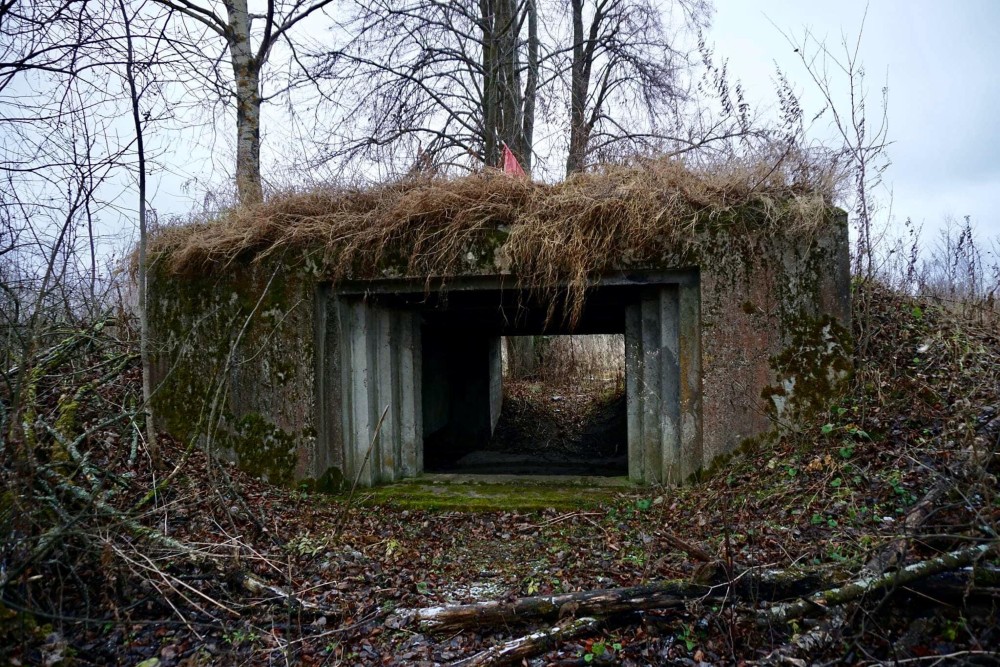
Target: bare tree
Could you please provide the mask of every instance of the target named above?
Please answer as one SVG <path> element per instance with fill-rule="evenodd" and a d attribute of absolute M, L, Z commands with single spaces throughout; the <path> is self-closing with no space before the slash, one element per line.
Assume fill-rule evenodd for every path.
<path fill-rule="evenodd" d="M 4 136 L 4 150 L 0 155 L 0 209 L 7 230 L 4 251 L 4 296 L 10 307 L 4 309 L 5 342 L 1 372 L 9 407 L 6 438 L 27 445 L 21 452 L 30 455 L 30 440 L 25 438 L 26 402 L 31 392 L 31 375 L 42 332 L 54 320 L 71 318 L 81 302 L 93 305 L 96 281 L 95 217 L 104 206 L 95 196 L 121 162 L 124 148 L 105 141 L 110 121 L 101 105 L 107 98 L 106 74 L 97 55 L 107 42 L 105 7 L 48 0 L 25 2 L 9 0 L 0 4 L 0 136 Z M 75 261 L 82 242 L 90 266 Z M 83 277 L 87 288 L 76 289 Z"/>
<path fill-rule="evenodd" d="M 686 49 L 680 47 L 680 32 L 704 29 L 710 17 L 711 8 L 707 0 L 679 0 L 672 3 L 672 9 L 683 16 L 683 25 L 668 26 L 661 6 L 648 0 L 570 0 L 572 35 L 569 66 L 560 69 L 569 74 L 569 146 L 566 167 L 567 175 L 583 169 L 592 153 L 606 152 L 622 145 L 630 146 L 631 151 L 668 136 L 660 128 L 664 119 L 676 116 L 675 103 L 685 96 L 679 81 L 680 74 L 690 67 Z"/>
<path fill-rule="evenodd" d="M 501 144 L 507 144 L 524 168 L 530 172 L 534 124 L 535 99 L 538 82 L 539 51 L 536 4 L 534 0 L 481 0 L 479 17 L 482 40 L 484 81 L 482 85 L 483 123 L 483 159 L 487 165 L 497 165 L 500 159 L 499 148 Z M 521 32 L 527 28 L 526 40 L 521 40 Z"/>
<path fill-rule="evenodd" d="M 87 60 L 79 57 L 83 49 L 101 41 L 100 26 L 86 19 L 96 10 L 61 0 L 0 0 L 0 93 L 21 75 L 45 73 L 55 76 L 72 76 L 87 66 Z"/>
<path fill-rule="evenodd" d="M 0 131 L 6 148 L 0 157 L 0 213 L 7 232 L 0 234 L 4 264 L 2 273 L 4 343 L 0 373 L 10 403 L 8 433 L 12 441 L 30 444 L 33 379 L 51 331 L 101 322 L 115 305 L 108 300 L 113 279 L 101 269 L 110 248 L 123 214 L 120 207 L 121 181 L 138 172 L 140 191 L 144 190 L 148 156 L 141 128 L 159 119 L 158 59 L 155 46 L 160 25 L 145 1 L 76 3 L 53 0 L 0 3 Z M 137 132 L 133 137 L 120 133 L 122 87 L 134 98 L 145 96 L 144 110 L 130 108 Z M 141 192 L 141 208 L 145 206 L 145 192 Z"/>
<path fill-rule="evenodd" d="M 338 28 L 349 37 L 338 48 L 314 52 L 313 76 L 326 84 L 328 102 L 345 105 L 341 123 L 326 136 L 327 159 L 365 158 L 375 165 L 399 164 L 398 154 L 416 162 L 416 168 L 462 165 L 467 168 L 499 164 L 501 145 L 506 143 L 527 170 L 530 170 L 540 63 L 536 0 L 487 0 L 446 3 L 424 0 L 398 4 L 372 0 L 357 0 Z"/>
<path fill-rule="evenodd" d="M 333 0 L 267 0 L 262 14 L 250 13 L 247 0 L 222 0 L 224 13 L 217 10 L 214 2 L 191 0 L 154 0 L 159 4 L 177 13 L 179 19 L 174 44 L 192 64 L 195 72 L 205 72 L 207 90 L 211 90 L 228 102 L 234 102 L 236 113 L 236 185 L 240 202 L 258 202 L 263 196 L 260 160 L 261 107 L 268 98 L 262 92 L 262 73 L 276 44 L 283 41 L 290 47 L 294 60 L 295 46 L 290 39 L 290 33 L 294 27 L 330 4 Z M 226 80 L 210 58 L 204 55 L 202 35 L 190 33 L 189 26 L 191 22 L 202 27 L 221 41 L 228 54 L 232 80 Z M 255 19 L 263 24 L 258 29 L 253 26 Z"/>
<path fill-rule="evenodd" d="M 138 306 L 140 329 L 140 357 L 142 369 L 142 388 L 148 449 L 155 466 L 159 467 L 160 457 L 153 414 L 151 409 L 152 385 L 149 346 L 149 324 L 147 304 L 147 278 L 148 274 L 147 243 L 147 217 L 146 158 L 143 115 L 141 105 L 144 88 L 139 81 L 139 73 L 142 63 L 137 63 L 132 30 L 136 14 L 126 6 L 125 0 L 118 0 L 124 37 L 125 52 L 124 75 L 128 90 L 135 140 L 137 163 L 138 226 L 139 232 L 137 279 Z"/>
<path fill-rule="evenodd" d="M 677 0 L 665 10 L 648 0 L 568 0 L 542 4 L 539 0 L 488 0 L 447 3 L 419 0 L 401 5 L 374 0 L 357 0 L 348 18 L 338 28 L 350 37 L 342 46 L 317 54 L 313 74 L 329 83 L 331 101 L 350 104 L 342 122 L 328 137 L 330 159 L 368 158 L 374 165 L 389 162 L 397 155 L 440 166 L 497 166 L 501 144 L 507 144 L 528 170 L 539 156 L 536 140 L 541 122 L 546 152 L 568 134 L 567 172 L 581 169 L 591 154 L 634 151 L 674 137 L 672 103 L 684 97 L 681 79 L 688 62 L 681 34 L 705 27 L 711 12 L 707 0 Z M 569 18 L 572 29 L 563 28 Z"/>
<path fill-rule="evenodd" d="M 866 71 L 858 58 L 864 29 L 864 18 L 855 41 L 850 43 L 844 38 L 841 44 L 841 53 L 836 53 L 806 30 L 800 40 L 784 35 L 799 56 L 807 73 L 826 105 L 822 113 L 830 115 L 830 124 L 841 144 L 839 150 L 849 165 L 853 188 L 853 210 L 857 236 L 854 261 L 854 271 L 863 281 L 875 277 L 876 221 L 879 210 L 876 192 L 882 184 L 882 176 L 891 163 L 888 153 L 889 140 L 887 108 L 888 98 L 888 85 L 881 86 L 878 113 L 874 118 L 868 109 L 870 93 L 866 81 Z M 834 80 L 839 77 L 846 83 L 848 94 L 845 101 L 836 94 Z"/>

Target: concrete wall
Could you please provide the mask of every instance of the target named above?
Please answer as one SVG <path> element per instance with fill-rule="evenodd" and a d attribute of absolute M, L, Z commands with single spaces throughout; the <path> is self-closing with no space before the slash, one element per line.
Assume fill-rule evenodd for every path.
<path fill-rule="evenodd" d="M 499 331 L 463 332 L 460 318 L 451 330 L 422 326 L 419 299 L 391 307 L 363 297 L 365 293 L 333 289 L 300 260 L 286 264 L 233 264 L 221 276 L 207 277 L 173 276 L 155 269 L 149 292 L 158 388 L 154 404 L 163 428 L 183 439 L 196 438 L 260 476 L 282 483 L 306 479 L 328 488 L 351 483 L 357 474 L 364 485 L 415 474 L 423 469 L 424 440 L 440 435 L 456 451 L 489 437 L 496 424 L 501 403 Z M 629 290 L 623 318 L 627 336 L 630 477 L 643 482 L 677 484 L 746 440 L 826 409 L 850 370 L 850 276 L 846 216 L 834 215 L 825 229 L 803 236 L 746 237 L 732 234 L 703 239 L 701 255 L 681 254 L 610 273 Z M 476 278 L 493 289 L 511 285 L 486 264 Z M 683 278 L 652 285 L 642 276 L 670 269 Z M 390 406 L 368 461 L 364 462 L 384 406 Z"/>
<path fill-rule="evenodd" d="M 341 451 L 341 471 L 346 483 L 352 485 L 356 479 L 363 487 L 415 475 L 423 469 L 423 418 L 421 385 L 422 367 L 420 319 L 417 313 L 377 306 L 363 299 L 332 297 L 326 314 L 339 342 L 338 358 L 327 357 L 328 367 L 324 373 L 331 388 L 339 379 L 340 386 L 336 398 L 325 401 L 325 409 L 329 411 L 329 430 L 324 433 L 325 440 Z M 339 434 L 335 429 L 339 418 Z"/>
<path fill-rule="evenodd" d="M 328 447 L 317 447 L 315 397 L 315 351 L 319 321 L 314 317 L 318 301 L 314 282 L 308 275 L 283 267 L 256 265 L 249 267 L 235 266 L 223 275 L 207 277 L 168 276 L 162 266 L 153 265 L 149 297 L 149 317 L 153 338 L 151 348 L 155 391 L 152 402 L 158 426 L 184 441 L 197 440 L 221 458 L 232 460 L 261 477 L 280 484 L 320 476 L 338 461 Z"/>
<path fill-rule="evenodd" d="M 630 304 L 626 312 L 626 382 L 629 479 L 641 483 L 680 484 L 703 466 L 701 405 L 699 286 L 696 277 L 688 283 L 643 287 L 636 303 Z"/>
<path fill-rule="evenodd" d="M 703 465 L 707 466 L 719 456 L 730 452 L 744 441 L 772 430 L 778 422 L 793 426 L 797 421 L 827 407 L 851 369 L 850 274 L 847 220 L 845 215 L 835 217 L 826 232 L 800 239 L 793 236 L 774 238 L 743 247 L 734 244 L 720 248 L 715 262 L 707 262 L 701 266 L 701 310 Z"/>
<path fill-rule="evenodd" d="M 502 356 L 503 338 L 499 336 L 490 337 L 488 356 L 490 423 L 490 436 L 494 433 L 501 414 L 503 402 L 503 365 Z"/>

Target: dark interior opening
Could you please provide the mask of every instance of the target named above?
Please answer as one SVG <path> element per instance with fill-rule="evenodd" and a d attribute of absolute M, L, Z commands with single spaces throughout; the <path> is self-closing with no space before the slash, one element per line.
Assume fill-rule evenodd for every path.
<path fill-rule="evenodd" d="M 363 357 L 360 369 L 348 362 L 343 388 L 363 408 L 372 404 L 410 406 L 412 414 L 393 416 L 410 431 L 397 436 L 398 450 L 382 450 L 381 466 L 395 476 L 397 461 L 406 462 L 405 476 L 422 473 L 611 476 L 643 481 L 661 481 L 663 467 L 658 461 L 666 442 L 663 428 L 679 423 L 678 322 L 694 320 L 680 312 L 679 287 L 697 285 L 697 272 L 680 270 L 664 272 L 625 272 L 604 276 L 586 290 L 586 301 L 577 312 L 569 290 L 527 290 L 510 276 L 473 276 L 422 280 L 402 279 L 341 284 L 337 292 L 342 299 L 362 298 L 366 309 L 359 314 L 347 313 L 349 326 L 356 326 L 349 351 Z M 614 363 L 588 373 L 573 361 L 584 351 L 544 355 L 538 373 L 505 377 L 505 342 L 528 336 L 555 350 L 599 335 L 615 341 Z M 396 362 L 381 355 L 399 340 L 409 353 Z M 359 457 L 370 438 L 354 438 L 350 452 Z M 641 458 L 629 460 L 629 450 L 644 452 Z M 629 376 L 625 377 L 626 338 Z M 350 415 L 362 424 L 366 415 Z M 653 374 L 646 380 L 647 364 Z"/>
<path fill-rule="evenodd" d="M 624 339 L 622 334 L 514 337 L 502 339 L 502 399 L 490 394 L 490 388 L 457 384 L 459 412 L 440 428 L 424 436 L 424 466 L 426 472 L 464 474 L 623 476 L 628 475 L 626 403 L 624 375 Z M 517 378 L 511 359 L 520 344 L 533 347 L 537 363 L 532 373 Z M 486 411 L 464 402 L 475 396 L 493 402 L 494 411 L 487 419 Z M 432 413 L 437 404 L 432 381 L 424 394 L 425 406 L 429 400 Z M 425 337 L 425 349 L 431 347 L 431 365 L 438 343 Z M 496 342 L 482 345 L 484 354 L 496 354 Z M 461 379 L 462 369 L 451 370 L 452 383 Z M 429 414 L 432 427 L 441 418 Z M 472 423 L 468 421 L 476 414 L 482 415 Z M 462 358 L 461 354 L 451 354 L 449 358 Z"/>
<path fill-rule="evenodd" d="M 571 325 L 559 298 L 554 305 L 524 291 L 513 289 L 456 289 L 440 294 L 409 295 L 406 299 L 422 312 L 422 349 L 423 471 L 432 473 L 483 474 L 627 476 L 627 428 L 624 371 L 625 305 L 636 298 L 631 286 L 612 285 L 592 289 L 580 319 Z M 537 344 L 538 360 L 535 372 L 525 377 L 508 375 L 511 341 L 529 338 Z"/>

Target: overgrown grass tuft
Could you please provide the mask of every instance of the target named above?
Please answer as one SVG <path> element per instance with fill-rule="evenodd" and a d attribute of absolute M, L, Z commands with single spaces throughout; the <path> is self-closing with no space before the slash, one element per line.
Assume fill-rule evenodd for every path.
<path fill-rule="evenodd" d="M 160 229 L 150 247 L 175 273 L 212 273 L 235 261 L 255 261 L 281 254 L 289 261 L 311 259 L 330 280 L 380 278 L 388 274 L 427 277 L 463 274 L 485 265 L 516 276 L 522 287 L 545 290 L 566 286 L 576 316 L 589 280 L 604 270 L 667 261 L 680 265 L 694 262 L 716 231 L 735 235 L 762 236 L 782 232 L 803 235 L 823 224 L 838 183 L 834 173 L 784 153 L 779 159 L 750 163 L 739 161 L 696 168 L 674 159 L 638 160 L 627 166 L 609 166 L 553 184 L 539 183 L 491 171 L 460 178 L 417 178 L 365 189 L 333 187 L 279 194 L 260 204 L 227 210 L 212 220 Z"/>

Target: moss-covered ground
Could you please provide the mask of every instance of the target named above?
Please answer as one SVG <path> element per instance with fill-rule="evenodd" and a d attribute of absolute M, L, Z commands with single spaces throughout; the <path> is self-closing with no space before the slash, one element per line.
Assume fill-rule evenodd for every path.
<path fill-rule="evenodd" d="M 516 480 L 507 476 L 503 482 L 485 475 L 481 481 L 468 477 L 457 479 L 444 479 L 440 476 L 436 479 L 415 479 L 366 490 L 359 498 L 360 504 L 372 507 L 387 506 L 404 509 L 478 511 L 538 511 L 547 509 L 568 510 L 590 509 L 611 503 L 633 488 L 625 478 L 546 478 L 541 480 L 528 475 Z"/>

